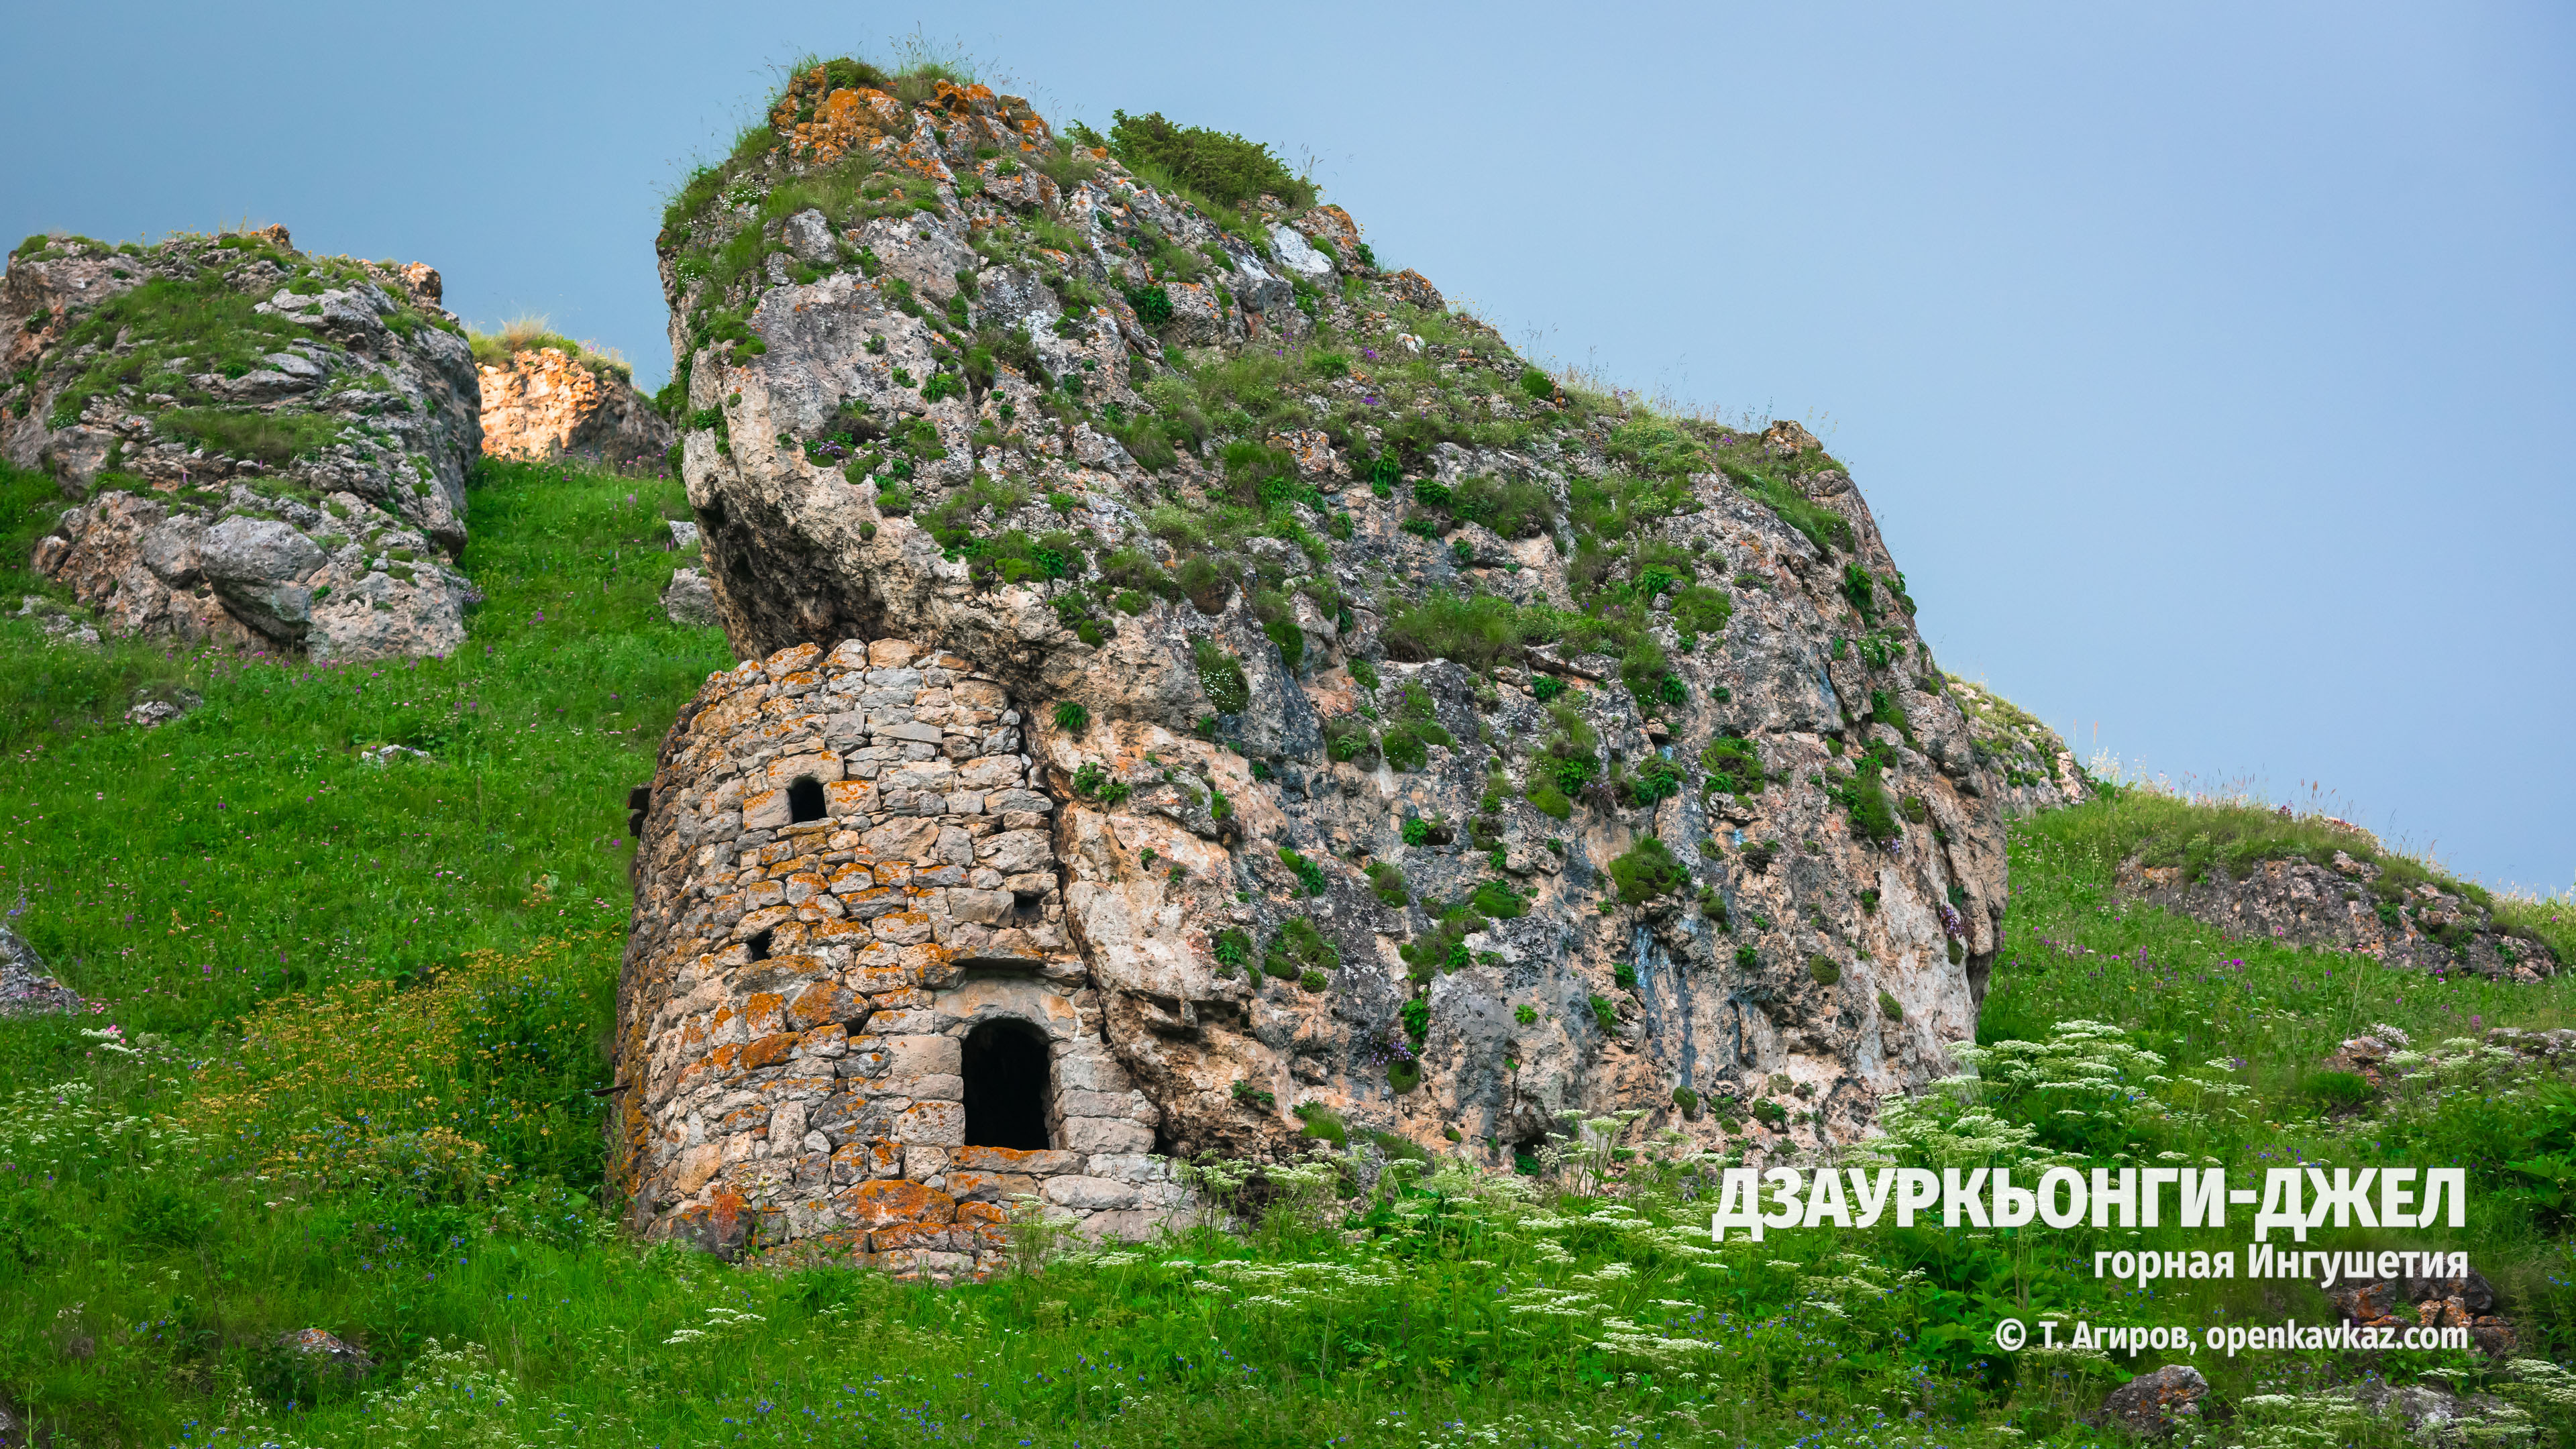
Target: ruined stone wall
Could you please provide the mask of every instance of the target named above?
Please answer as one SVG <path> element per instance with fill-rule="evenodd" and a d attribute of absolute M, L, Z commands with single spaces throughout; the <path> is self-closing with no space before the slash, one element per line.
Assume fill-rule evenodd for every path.
<path fill-rule="evenodd" d="M 961 659 L 899 640 L 852 641 L 829 652 L 805 644 L 711 677 L 669 735 L 643 811 L 635 922 L 621 984 L 614 1170 L 638 1231 L 690 1238 L 725 1255 L 786 1244 L 940 1278 L 990 1271 L 1008 1243 L 1002 1227 L 1015 1200 L 1036 1199 L 1049 1216 L 1103 1236 L 1150 1233 L 1181 1201 L 1165 1161 L 1152 1155 L 1156 1114 L 1110 1052 L 1083 961 L 1067 941 L 1052 829 L 1054 807 L 1024 749 L 1022 716 L 997 683 Z M 1043 1039 L 1045 1146 L 978 1144 L 969 1128 L 970 1036 L 995 1021 Z"/>
<path fill-rule="evenodd" d="M 595 457 L 619 466 L 658 464 L 675 437 L 672 428 L 622 374 L 591 365 L 559 347 L 537 347 L 513 353 L 504 364 L 479 366 L 483 452 L 491 456 L 538 459 L 573 454 Z"/>

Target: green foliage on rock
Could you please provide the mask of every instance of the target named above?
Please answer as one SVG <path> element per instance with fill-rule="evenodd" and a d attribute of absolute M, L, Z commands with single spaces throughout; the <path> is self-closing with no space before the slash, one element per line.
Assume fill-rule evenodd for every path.
<path fill-rule="evenodd" d="M 1240 714 L 1250 703 L 1249 683 L 1240 661 L 1212 640 L 1203 636 L 1193 641 L 1193 655 L 1201 689 L 1211 706 L 1221 715 Z"/>
<path fill-rule="evenodd" d="M 1679 889 L 1688 882 L 1688 872 L 1658 837 L 1647 835 L 1638 838 L 1630 848 L 1612 861 L 1609 869 L 1622 903 L 1639 904 Z"/>
<path fill-rule="evenodd" d="M 1174 183 L 1217 206 L 1232 209 L 1267 193 L 1296 209 L 1312 205 L 1316 194 L 1313 184 L 1291 174 L 1267 147 L 1234 134 L 1168 122 L 1159 112 L 1132 117 L 1119 110 L 1109 133 L 1110 153 L 1133 170 Z"/>

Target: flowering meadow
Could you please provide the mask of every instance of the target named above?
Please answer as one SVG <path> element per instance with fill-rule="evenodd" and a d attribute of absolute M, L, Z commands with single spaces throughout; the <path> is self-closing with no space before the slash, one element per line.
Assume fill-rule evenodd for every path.
<path fill-rule="evenodd" d="M 2095 1252 L 2241 1247 L 2248 1232 L 1868 1226 L 1710 1235 L 1719 1175 L 1738 1155 L 1692 1151 L 1629 1118 L 1570 1119 L 1531 1173 L 1487 1172 L 1353 1136 L 1292 1165 L 1192 1164 L 1205 1211 L 1160 1242 L 1101 1248 L 1022 1221 L 1013 1273 L 946 1290 L 814 1262 L 741 1265 L 622 1239 L 600 1194 L 607 1041 L 625 921 L 625 803 L 678 703 L 729 656 L 715 632 L 669 626 L 657 606 L 674 484 L 517 464 L 477 479 L 466 568 L 490 596 L 451 660 L 333 667 L 113 645 L 97 654 L 47 647 L 31 623 L 0 621 L 0 887 L 18 929 L 90 1003 L 79 1016 L 0 1023 L 0 1406 L 68 1446 L 826 1445 L 1919 1446 L 2122 1442 L 2097 1414 L 2111 1388 L 2169 1361 L 2200 1368 L 2229 1412 L 2191 1432 L 2203 1442 L 2273 1446 L 2409 1442 L 2353 1395 L 2377 1383 L 2439 1384 L 2490 1397 L 2483 1432 L 2501 1442 L 2565 1442 L 2576 1421 L 2576 1331 L 2576 1081 L 2488 1043 L 2488 1028 L 2576 1026 L 2576 987 L 2392 971 L 2364 958 L 2235 939 L 2116 899 L 2117 797 L 2017 826 L 2007 938 L 1962 1076 L 1885 1110 L 1886 1134 L 1823 1166 L 2004 1168 L 2225 1165 L 2244 1183 L 2271 1165 L 2463 1167 L 2471 1187 L 2468 1225 L 2436 1234 L 2494 1283 L 2519 1339 L 2514 1353 L 1998 1349 L 2001 1318 L 2190 1326 L 2334 1321 L 2311 1281 L 2184 1280 L 2125 1286 L 2093 1274 Z M 2366 1091 L 2322 1064 L 2346 1037 L 2402 1038 L 2389 1081 Z M 374 1363 L 356 1377 L 279 1344 L 308 1327 L 335 1334 Z M 119 722 L 137 690 L 199 696 L 187 717 L 149 732 Z M 2564 954 L 2576 955 L 2565 898 L 2513 905 Z M 2408 1235 L 2318 1229 L 2307 1248 L 2368 1251 Z M 1 479 L 13 538 L 45 497 L 13 474 Z M 360 752 L 390 742 L 425 752 L 377 766 Z"/>

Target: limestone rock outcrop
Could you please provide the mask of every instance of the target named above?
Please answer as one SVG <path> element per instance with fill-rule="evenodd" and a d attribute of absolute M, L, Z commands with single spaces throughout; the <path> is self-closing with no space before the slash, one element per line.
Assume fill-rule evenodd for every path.
<path fill-rule="evenodd" d="M 2008 818 L 2017 818 L 2066 805 L 2079 804 L 2092 797 L 2093 789 L 2061 735 L 1988 688 L 1947 675 L 1948 692 L 1959 703 L 1968 725 L 1973 747 L 1996 788 L 1996 801 Z"/>
<path fill-rule="evenodd" d="M 49 470 L 73 504 L 36 548 L 34 567 L 67 587 L 107 631 L 348 659 L 447 652 L 463 639 L 463 609 L 479 596 L 450 562 L 465 542 L 464 482 L 480 438 L 472 356 L 431 268 L 304 255 L 278 226 L 257 233 L 177 237 L 149 247 L 56 236 L 32 239 L 13 253 L 0 287 L 0 341 L 10 382 L 0 394 L 0 451 L 16 466 Z"/>
<path fill-rule="evenodd" d="M 2006 901 L 2000 792 L 1953 689 L 1923 648 L 1902 576 L 1847 473 L 1794 423 L 1755 433 L 1657 415 L 1559 384 L 1414 275 L 1382 273 L 1347 215 L 1257 196 L 1222 214 L 1138 180 L 1097 137 L 1061 137 L 1019 99 L 938 82 L 904 94 L 818 66 L 778 100 L 771 146 L 694 178 L 660 244 L 676 365 L 689 393 L 682 464 L 719 619 L 745 658 L 899 638 L 942 653 L 1009 700 L 1046 814 L 1062 938 L 1049 957 L 1150 1113 L 1159 1152 L 1283 1156 L 1327 1120 L 1495 1163 L 1601 1113 L 1763 1156 L 1809 1152 L 1867 1131 L 1879 1099 L 1954 1071 L 1950 1045 L 1969 1037 Z M 651 1012 L 630 1004 L 629 1079 L 659 1042 Z M 638 920 L 664 910 L 647 876 Z"/>
<path fill-rule="evenodd" d="M 2354 857 L 2338 849 L 2327 864 L 2296 857 L 2255 862 L 2241 878 L 2221 864 L 2197 873 L 2185 865 L 2150 864 L 2144 856 L 2123 862 L 2114 877 L 2121 896 L 2196 919 L 2231 935 L 2267 938 L 2373 956 L 2390 966 L 2442 972 L 2463 971 L 2487 977 L 2532 983 L 2556 974 L 2561 965 L 2547 943 L 2506 929 L 2474 895 L 2446 889 L 2422 871 Z"/>
<path fill-rule="evenodd" d="M 519 349 L 478 365 L 483 452 L 493 456 L 529 459 L 576 455 L 625 469 L 660 468 L 674 437 L 672 426 L 635 388 L 625 367 L 576 347 L 538 346 Z"/>

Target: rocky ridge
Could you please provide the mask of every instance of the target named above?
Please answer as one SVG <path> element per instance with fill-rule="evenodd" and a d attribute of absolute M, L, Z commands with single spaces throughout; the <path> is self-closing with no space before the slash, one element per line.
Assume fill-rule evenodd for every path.
<path fill-rule="evenodd" d="M 464 544 L 465 473 L 479 446 L 477 387 L 470 352 L 430 267 L 313 256 L 294 250 L 283 226 L 254 233 L 175 237 L 151 246 L 39 235 L 16 249 L 0 282 L 0 336 L 8 378 L 0 397 L 0 453 L 16 466 L 49 470 L 73 502 L 35 552 L 35 568 L 67 588 L 105 631 L 350 659 L 447 652 L 463 639 L 463 610 L 478 595 L 450 562 Z"/>
<path fill-rule="evenodd" d="M 1031 708 L 1028 748 L 1052 798 L 1066 932 L 1101 1000 L 1101 1037 L 1156 1108 L 1161 1151 L 1289 1152 L 1301 1133 L 1377 1132 L 1500 1161 L 1606 1112 L 1762 1154 L 1802 1151 L 1865 1131 L 1879 1097 L 1945 1075 L 1972 1022 L 2006 898 L 1999 797 L 1958 700 L 1920 642 L 1903 579 L 1847 473 L 1795 423 L 1756 432 L 1661 417 L 1558 386 L 1415 273 L 1382 271 L 1347 214 L 1296 195 L 1292 177 L 1224 199 L 1168 180 L 1141 132 L 1059 134 L 1019 99 L 835 62 L 794 78 L 765 132 L 683 189 L 659 241 L 678 373 L 688 397 L 681 456 L 719 618 L 742 654 L 907 637 L 961 659 Z"/>
<path fill-rule="evenodd" d="M 1998 787 L 1997 800 L 2008 819 L 2089 800 L 2095 792 L 2087 776 L 2061 737 L 2043 723 L 1986 687 L 1947 675 L 1948 690 L 1965 715 L 1977 755 Z"/>
<path fill-rule="evenodd" d="M 2529 983 L 2556 974 L 2560 965 L 2548 944 L 2501 927 L 2490 909 L 2470 894 L 2445 888 L 2420 871 L 2359 859 L 2337 849 L 2326 865 L 2302 857 L 2257 861 L 2241 878 L 2222 865 L 2196 874 L 2187 867 L 2149 864 L 2143 856 L 2122 863 L 2115 881 L 2122 896 L 2184 914 L 2234 935 L 2262 937 L 2374 956 L 2389 966 L 2442 972 L 2459 971 Z"/>

